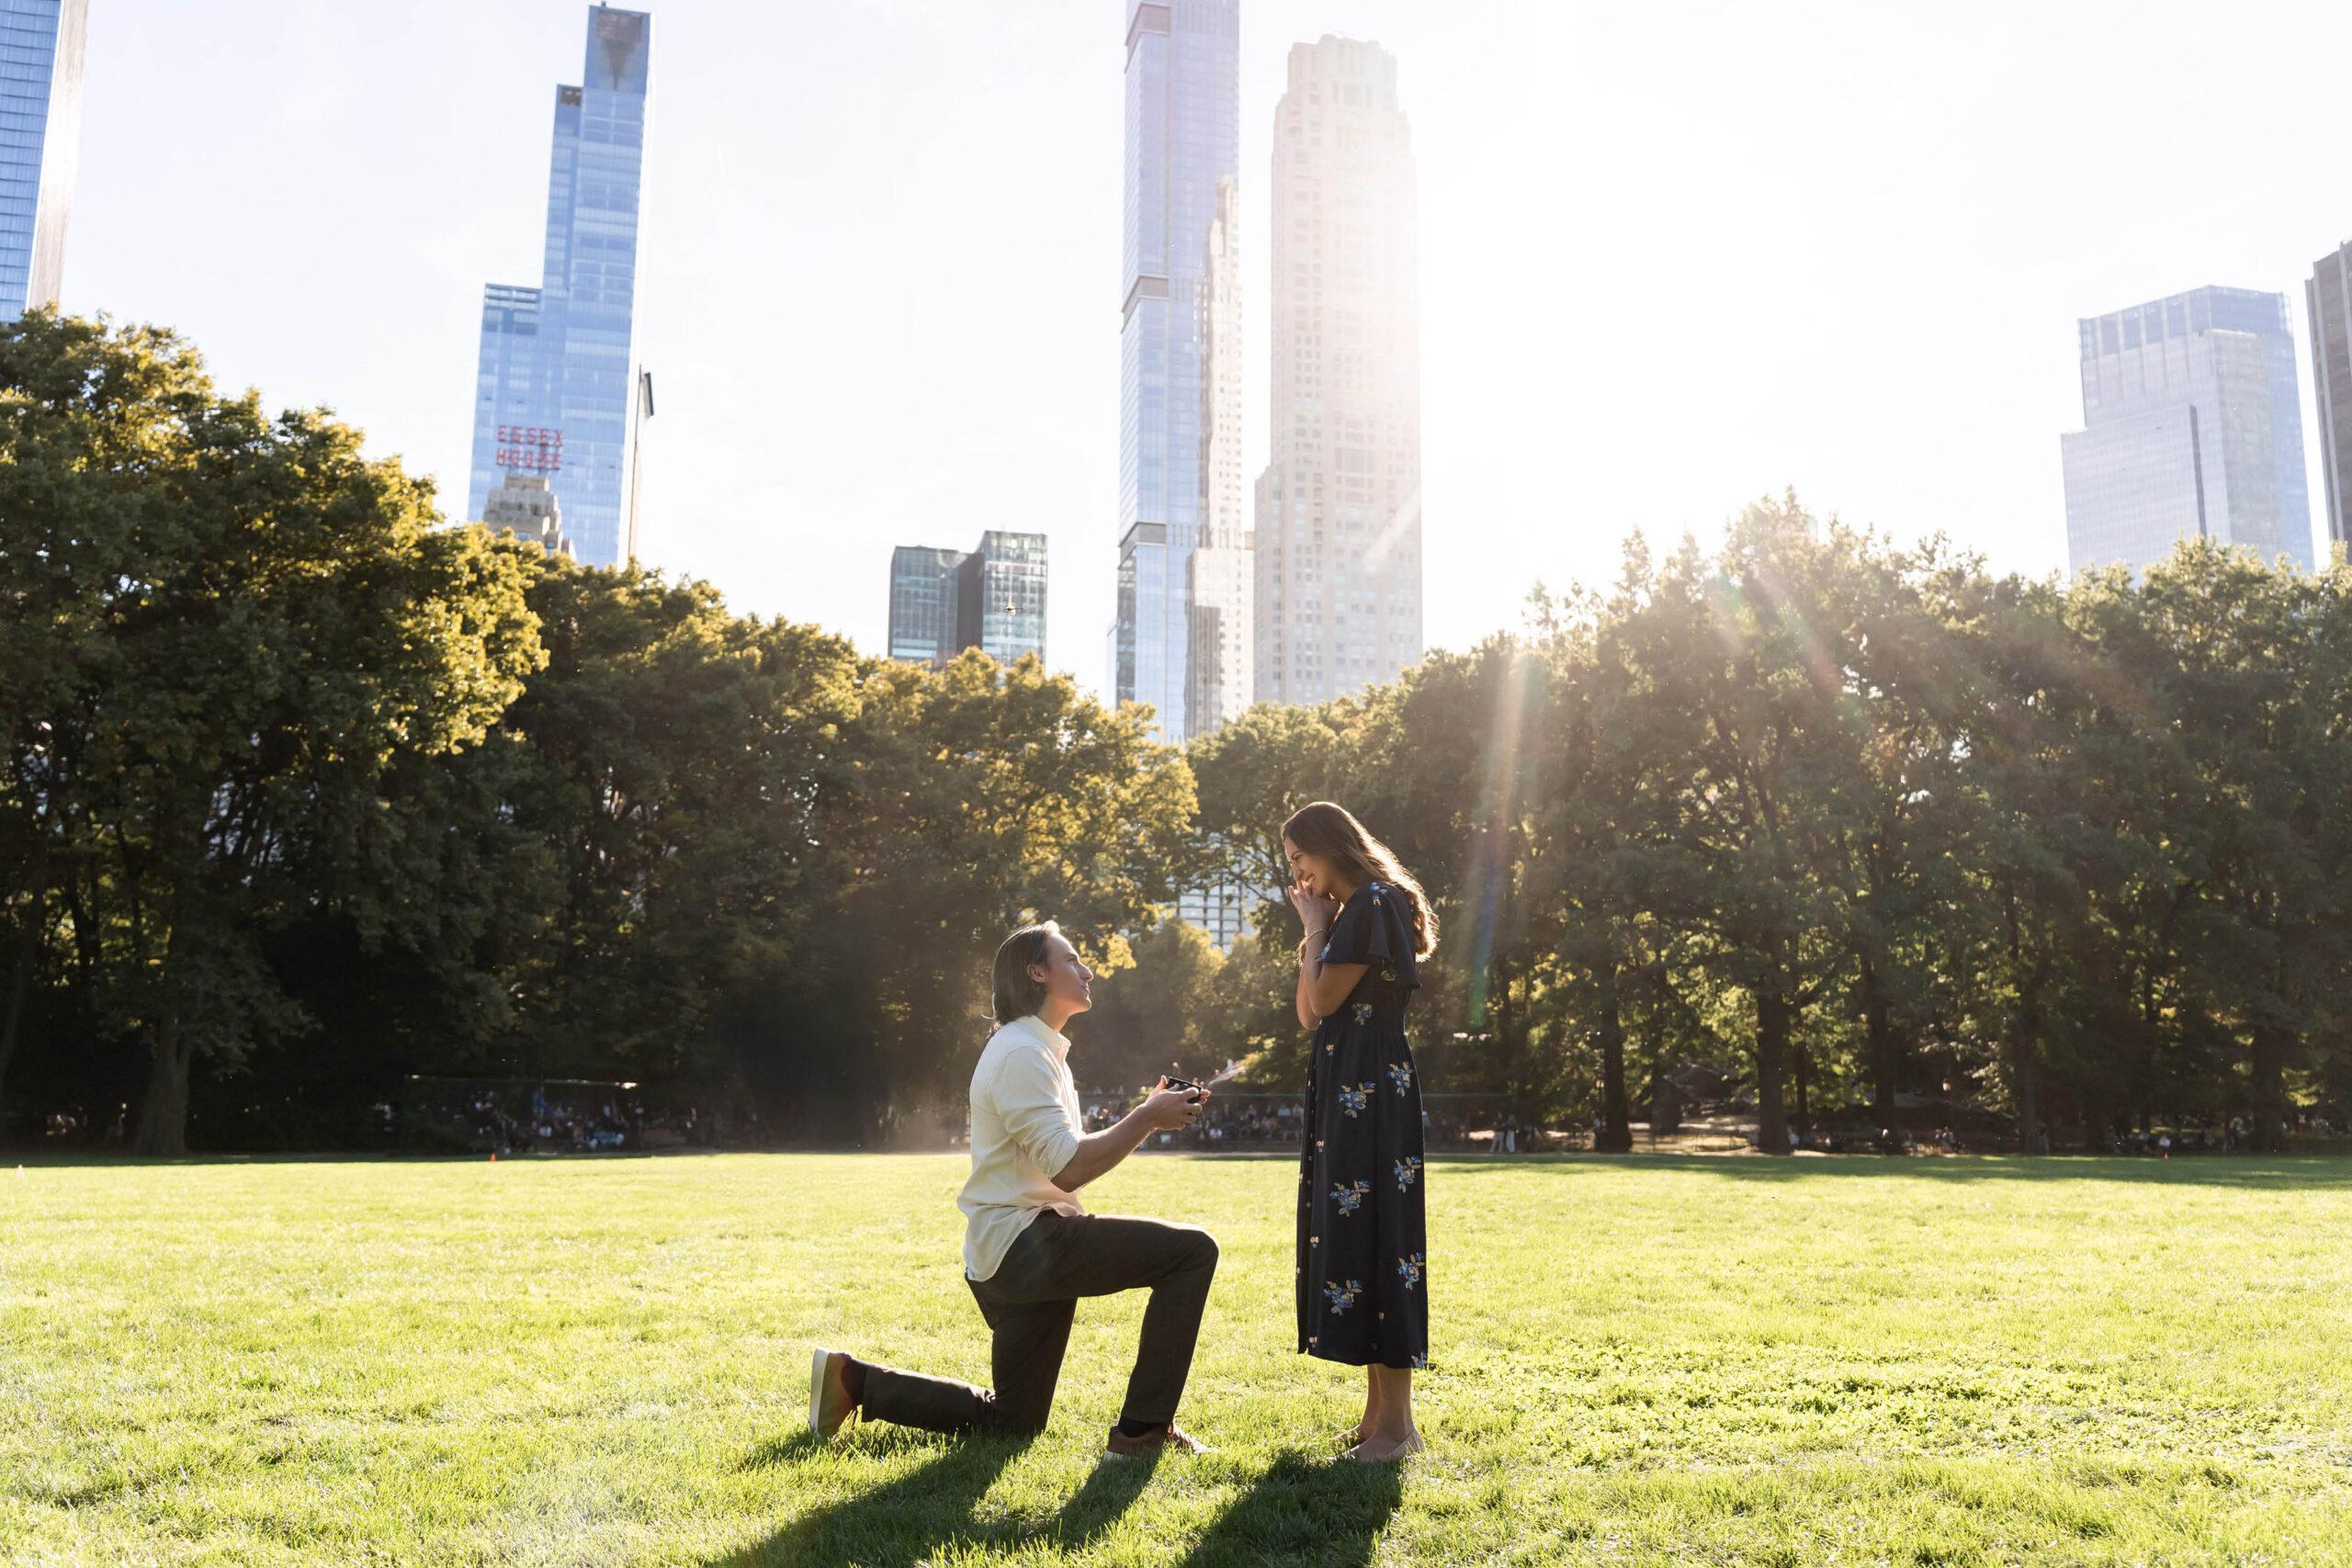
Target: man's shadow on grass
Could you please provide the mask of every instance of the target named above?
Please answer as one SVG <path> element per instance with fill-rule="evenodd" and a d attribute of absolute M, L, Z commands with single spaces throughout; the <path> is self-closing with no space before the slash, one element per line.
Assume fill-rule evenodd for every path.
<path fill-rule="evenodd" d="M 1097 1465 L 1090 1478 L 1043 1529 L 1013 1520 L 986 1524 L 978 1517 L 978 1506 L 1005 1469 L 1031 1445 L 1029 1438 L 972 1438 L 951 1443 L 917 1469 L 893 1481 L 810 1513 L 755 1546 L 715 1562 L 710 1568 L 907 1568 L 949 1549 L 1016 1545 L 1043 1540 L 1074 1551 L 1111 1527 L 1140 1495 L 1156 1470 L 1158 1456 Z M 812 1456 L 819 1447 L 806 1437 L 764 1443 L 746 1460 L 744 1469 L 759 1469 Z"/>
<path fill-rule="evenodd" d="M 756 1545 L 712 1562 L 710 1568 L 903 1568 L 952 1551 L 1046 1544 L 1073 1553 L 1110 1529 L 1138 1499 L 1157 1470 L 1158 1457 L 1097 1464 L 1084 1484 L 1043 1527 L 1012 1520 L 984 1524 L 978 1507 L 1002 1472 L 1028 1447 L 1027 1439 L 1000 1438 L 956 1442 L 903 1477 L 813 1512 Z M 1402 1499 L 1400 1467 L 1314 1461 L 1287 1452 L 1216 1517 L 1182 1562 L 1182 1568 L 1258 1568 L 1272 1563 L 1347 1568 L 1370 1562 L 1375 1540 Z M 797 1438 L 764 1445 L 745 1462 L 758 1469 L 814 1454 L 815 1444 Z"/>

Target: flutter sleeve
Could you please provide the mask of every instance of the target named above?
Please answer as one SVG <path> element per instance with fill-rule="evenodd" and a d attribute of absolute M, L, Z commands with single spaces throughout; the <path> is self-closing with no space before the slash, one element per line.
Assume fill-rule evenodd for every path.
<path fill-rule="evenodd" d="M 1328 964 L 1393 965 L 1400 953 L 1410 955 L 1410 943 L 1398 947 L 1394 906 L 1396 899 L 1379 884 L 1367 884 L 1351 896 L 1335 920 L 1319 960 Z"/>

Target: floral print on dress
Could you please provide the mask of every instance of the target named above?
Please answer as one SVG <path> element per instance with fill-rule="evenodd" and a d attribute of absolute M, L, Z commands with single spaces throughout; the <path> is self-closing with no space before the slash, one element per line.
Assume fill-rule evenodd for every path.
<path fill-rule="evenodd" d="M 1408 900 L 1395 888 L 1374 883 L 1361 889 L 1342 906 L 1325 945 L 1324 963 L 1364 966 L 1355 988 L 1317 1026 L 1307 1073 L 1307 1123 L 1302 1130 L 1295 1284 L 1298 1350 L 1351 1365 L 1429 1366 L 1429 1312 L 1433 1286 L 1424 1210 L 1429 1174 L 1423 1158 L 1424 1089 L 1407 1036 L 1404 1014 L 1419 982 Z"/>

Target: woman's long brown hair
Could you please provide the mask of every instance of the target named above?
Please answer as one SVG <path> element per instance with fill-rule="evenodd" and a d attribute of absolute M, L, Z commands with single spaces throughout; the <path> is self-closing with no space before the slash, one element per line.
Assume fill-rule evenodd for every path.
<path fill-rule="evenodd" d="M 1315 802 L 1297 810 L 1283 827 L 1283 838 L 1303 852 L 1331 859 L 1358 886 L 1375 881 L 1396 889 L 1405 897 L 1413 927 L 1417 959 L 1432 953 L 1438 938 L 1438 919 L 1423 889 L 1386 846 L 1368 831 L 1347 809 L 1332 802 Z"/>

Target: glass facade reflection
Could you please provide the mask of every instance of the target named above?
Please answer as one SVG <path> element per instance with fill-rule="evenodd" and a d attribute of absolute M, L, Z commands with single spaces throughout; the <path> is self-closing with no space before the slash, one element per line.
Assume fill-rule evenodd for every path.
<path fill-rule="evenodd" d="M 2186 536 L 2209 537 L 2311 565 L 2312 555 L 2292 331 L 2286 295 L 2209 287 L 2078 322 L 2086 430 L 2062 436 L 2070 559 L 2075 570 L 2120 561 L 2138 573 Z"/>
<path fill-rule="evenodd" d="M 557 87 L 542 283 L 538 288 L 492 284 L 484 293 L 468 517 L 480 518 L 490 493 L 509 472 L 545 477 L 560 501 L 567 536 L 584 564 L 614 566 L 625 558 L 632 400 L 639 382 L 632 374 L 631 344 L 641 172 L 649 80 L 650 17 L 598 5 L 589 8 L 582 84 Z"/>
<path fill-rule="evenodd" d="M 1044 535 L 991 530 L 984 534 L 977 549 L 967 552 L 926 547 L 898 547 L 892 557 L 888 639 L 889 658 L 940 666 L 967 648 L 978 648 L 1003 664 L 1030 654 L 1044 659 L 1047 576 L 1047 543 Z"/>
<path fill-rule="evenodd" d="M 2305 284 L 2320 437 L 2324 513 L 2330 546 L 2341 547 L 2352 540 L 2352 517 L 2346 514 L 2352 504 L 2352 243 L 2315 263 L 2312 277 Z"/>
<path fill-rule="evenodd" d="M 1204 276 L 1220 180 L 1237 176 L 1238 150 L 1238 0 L 1127 0 L 1122 286 L 1120 531 L 1117 617 L 1109 642 L 1114 700 L 1151 704 L 1164 736 L 1182 739 L 1195 731 L 1189 714 L 1189 563 L 1200 529 Z"/>
<path fill-rule="evenodd" d="M 86 23 L 86 0 L 0 0 L 0 321 L 14 321 L 30 307 L 56 302 L 61 286 L 65 234 L 75 174 Z"/>

